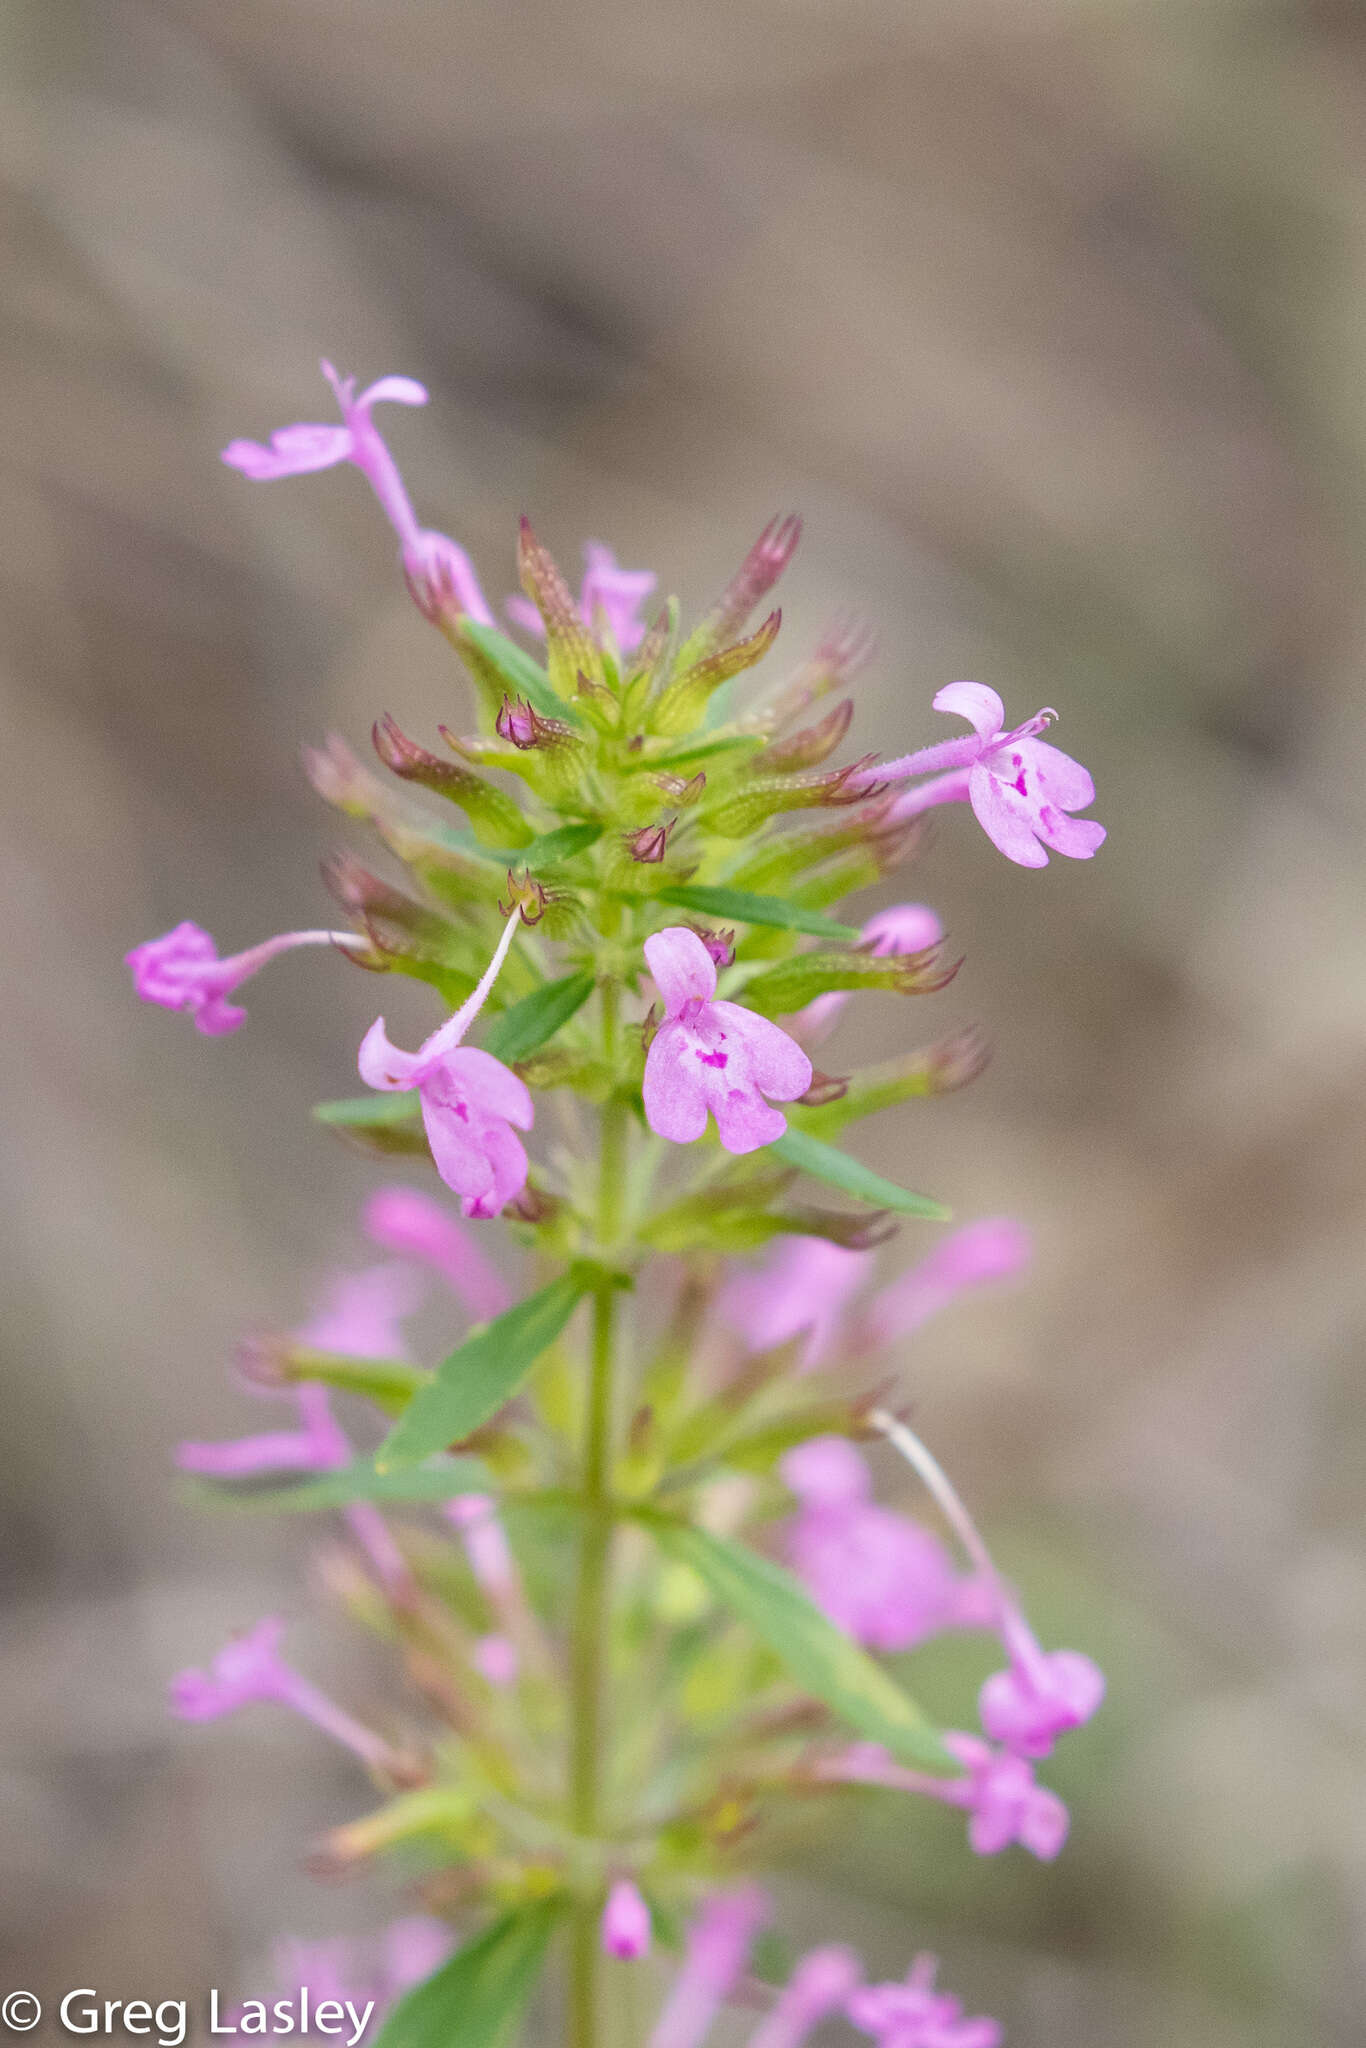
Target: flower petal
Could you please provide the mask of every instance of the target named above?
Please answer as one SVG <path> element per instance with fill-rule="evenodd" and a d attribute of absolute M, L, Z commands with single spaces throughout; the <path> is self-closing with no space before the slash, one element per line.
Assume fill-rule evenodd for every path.
<path fill-rule="evenodd" d="M 364 391 L 356 402 L 359 407 L 367 408 L 377 402 L 387 401 L 412 406 L 425 405 L 428 401 L 428 393 L 425 387 L 414 379 L 399 375 L 389 375 L 378 380 Z"/>
<path fill-rule="evenodd" d="M 421 1054 L 409 1053 L 393 1046 L 386 1036 L 385 1021 L 381 1016 L 367 1031 L 359 1049 L 358 1066 L 361 1077 L 371 1088 L 389 1091 L 411 1089 L 416 1083 L 418 1074 L 425 1064 Z"/>
<path fill-rule="evenodd" d="M 1024 811 L 1027 799 L 1015 798 L 983 762 L 969 772 L 969 799 L 979 822 L 990 839 L 1005 856 L 1017 864 L 1032 868 L 1039 868 L 1048 865 L 1048 851 L 1038 842 L 1030 817 Z"/>
<path fill-rule="evenodd" d="M 457 1080 L 469 1103 L 485 1115 L 503 1119 L 523 1130 L 530 1130 L 534 1122 L 534 1105 L 526 1084 L 504 1063 L 485 1051 L 472 1047 L 461 1047 L 444 1057 L 443 1064 Z"/>
<path fill-rule="evenodd" d="M 254 480 L 267 480 L 322 470 L 348 458 L 352 450 L 352 435 L 347 427 L 314 423 L 300 423 L 277 430 L 268 447 L 248 440 L 234 440 L 222 452 L 221 460 Z"/>
<path fill-rule="evenodd" d="M 721 1024 L 728 1038 L 743 1048 L 749 1078 L 763 1094 L 784 1102 L 798 1098 L 811 1086 L 813 1069 L 809 1058 L 793 1038 L 777 1024 L 737 1004 L 723 1000 L 710 1005 L 710 1016 Z"/>
<path fill-rule="evenodd" d="M 731 1155 L 741 1156 L 773 1143 L 785 1133 L 788 1124 L 785 1116 L 751 1091 L 733 1088 L 713 1091 L 708 1088 L 709 1105 L 716 1119 L 720 1144 Z"/>
<path fill-rule="evenodd" d="M 984 739 L 992 737 L 1002 729 L 1005 721 L 1005 712 L 1002 699 L 991 687 L 970 681 L 958 681 L 942 687 L 932 700 L 935 710 L 963 717 L 970 722 L 979 736 Z"/>
<path fill-rule="evenodd" d="M 1000 750 L 1003 756 L 1022 755 L 1029 772 L 1029 778 L 1037 792 L 1058 808 L 1070 812 L 1087 808 L 1095 799 L 1094 781 L 1086 768 L 1056 747 L 1037 737 L 1019 739 L 1011 746 Z"/>
<path fill-rule="evenodd" d="M 670 927 L 652 935 L 644 941 L 644 951 L 650 971 L 671 1018 L 678 1016 L 688 1001 L 710 1002 L 715 993 L 717 977 L 716 967 L 703 941 L 689 927 Z"/>
<path fill-rule="evenodd" d="M 698 1065 L 688 1034 L 681 1027 L 666 1022 L 655 1036 L 646 1059 L 643 1089 L 646 1118 L 653 1132 L 675 1143 L 690 1143 L 701 1137 L 707 1124 L 707 1105 Z"/>
<path fill-rule="evenodd" d="M 483 1120 L 470 1120 L 465 1103 L 455 1090 L 441 1088 L 442 1076 L 421 1091 L 423 1121 L 434 1163 L 443 1182 L 466 1203 L 478 1205 L 480 1213 L 494 1213 L 495 1172 L 484 1143 L 486 1128 Z"/>

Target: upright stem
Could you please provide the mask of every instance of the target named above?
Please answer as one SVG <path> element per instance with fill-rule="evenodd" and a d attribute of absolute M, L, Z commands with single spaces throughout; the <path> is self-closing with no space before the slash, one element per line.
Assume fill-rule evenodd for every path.
<path fill-rule="evenodd" d="M 585 1418 L 581 1491 L 583 1527 L 571 1641 L 569 1797 L 570 1823 L 576 1835 L 591 1840 L 601 1825 L 603 1705 L 607 1674 L 612 1506 L 610 1487 L 618 1288 L 605 1280 L 594 1296 L 589 1381 Z M 572 1929 L 568 2022 L 568 2048 L 602 2048 L 600 2000 L 601 1966 L 598 1925 L 600 1902 L 590 1892 L 577 1905 Z M 597 1233 L 601 1251 L 610 1253 L 619 1238 L 627 1127 L 625 1104 L 610 1098 L 601 1114 Z M 617 1029 L 616 988 L 609 982 L 602 991 L 603 1048 L 608 1061 L 615 1061 Z"/>

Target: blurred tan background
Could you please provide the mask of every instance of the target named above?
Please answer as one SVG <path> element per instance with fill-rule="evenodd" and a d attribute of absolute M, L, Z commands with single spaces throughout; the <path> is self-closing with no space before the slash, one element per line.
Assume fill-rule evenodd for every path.
<path fill-rule="evenodd" d="M 383 522 L 353 472 L 253 487 L 216 462 L 225 439 L 331 413 L 315 362 L 423 377 L 434 404 L 388 422 L 421 511 L 472 548 L 492 597 L 511 587 L 514 516 L 527 509 L 564 559 L 595 535 L 700 606 L 773 510 L 803 509 L 808 533 L 783 595 L 792 652 L 844 605 L 876 624 L 883 650 L 863 693 L 862 743 L 897 751 L 939 736 L 929 696 L 961 675 L 997 685 L 1014 717 L 1056 704 L 1062 744 L 1092 767 L 1111 841 L 1090 866 L 1008 867 L 962 813 L 947 815 L 911 890 L 942 908 L 968 964 L 913 1028 L 981 1019 L 998 1055 L 973 1091 L 867 1130 L 865 1151 L 973 1214 L 1013 1212 L 1038 1234 L 1032 1283 L 967 1305 L 923 1337 L 908 1373 L 922 1418 L 1048 1627 L 1111 1665 L 1113 1702 L 1050 1774 L 1075 1805 L 1074 1841 L 1059 1866 L 969 1862 L 955 1827 L 900 1815 L 791 1889 L 797 1923 L 857 1940 L 885 1971 L 932 1942 L 973 2009 L 1001 2013 L 1013 2048 L 1354 2044 L 1366 1971 L 1366 1413 L 1359 1365 L 1366 1304 L 1363 532 L 1366 488 L 1366 14 L 1346 0 L 603 0 L 88 0 L 10 0 L 0 16 L 0 690 L 0 886 L 7 951 L 2 1228 L 6 1445 L 0 1524 L 0 1885 L 5 1985 L 163 1996 L 259 1989 L 271 1937 L 364 1926 L 393 1905 L 380 1887 L 318 1888 L 301 1867 L 309 1842 L 358 1803 L 356 1778 L 280 1715 L 181 1730 L 162 1711 L 166 1675 L 275 1602 L 298 1614 L 300 1656 L 362 1709 L 382 1680 L 301 1604 L 302 1532 L 201 1519 L 172 1498 L 173 1441 L 260 1425 L 226 1373 L 242 1328 L 299 1316 L 318 1271 L 358 1252 L 352 1219 L 374 1172 L 309 1127 L 307 1104 L 346 1091 L 374 985 L 324 958 L 282 964 L 249 993 L 250 1028 L 219 1044 L 131 998 L 121 952 L 188 915 L 230 948 L 328 915 L 316 863 L 339 835 L 297 771 L 297 746 L 336 726 L 359 744 L 381 708 L 422 732 L 463 704 L 446 649 L 407 604 Z M 906 1020 L 884 1003 L 845 1047 L 888 1052 Z M 417 988 L 391 1003 L 396 1038 L 431 1018 Z"/>

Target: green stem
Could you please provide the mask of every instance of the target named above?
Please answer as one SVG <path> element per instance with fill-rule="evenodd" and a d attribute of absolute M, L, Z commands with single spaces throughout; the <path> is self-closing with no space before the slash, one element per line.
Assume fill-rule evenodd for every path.
<path fill-rule="evenodd" d="M 587 1842 L 601 1829 L 604 1698 L 607 1674 L 612 1526 L 611 1461 L 618 1288 L 606 1281 L 594 1295 L 589 1384 L 585 1417 L 581 1492 L 583 1531 L 571 1637 L 569 1799 L 570 1825 Z M 602 2048 L 601 2012 L 600 1899 L 589 1888 L 577 1907 L 571 1932 L 568 2048 Z M 601 1118 L 597 1232 L 601 1252 L 610 1253 L 619 1238 L 627 1131 L 627 1106 L 615 1098 L 605 1103 Z M 602 991 L 603 1046 L 607 1059 L 615 1059 L 617 1030 L 616 989 L 609 983 Z"/>

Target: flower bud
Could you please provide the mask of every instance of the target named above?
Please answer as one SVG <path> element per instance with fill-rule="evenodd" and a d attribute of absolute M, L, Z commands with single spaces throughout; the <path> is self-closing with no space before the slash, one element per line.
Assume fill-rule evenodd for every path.
<path fill-rule="evenodd" d="M 534 836 L 513 799 L 464 767 L 439 757 L 406 736 L 388 714 L 374 725 L 372 736 L 376 752 L 391 771 L 406 780 L 416 782 L 458 804 L 466 813 L 472 830 L 481 843 L 493 846 L 524 845 Z"/>
<path fill-rule="evenodd" d="M 623 841 L 633 861 L 645 864 L 656 864 L 663 861 L 667 847 L 669 835 L 677 824 L 678 818 L 674 817 L 657 824 L 623 836 Z"/>

